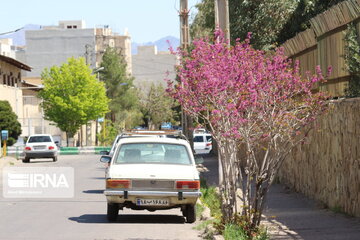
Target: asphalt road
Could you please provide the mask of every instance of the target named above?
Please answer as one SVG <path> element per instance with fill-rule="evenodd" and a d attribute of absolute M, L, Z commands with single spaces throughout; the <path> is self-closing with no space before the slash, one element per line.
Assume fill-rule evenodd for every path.
<path fill-rule="evenodd" d="M 106 199 L 102 192 L 104 188 L 104 168 L 103 163 L 99 162 L 99 155 L 76 155 L 74 156 L 60 156 L 58 162 L 53 162 L 48 159 L 31 160 L 29 164 L 17 163 L 16 166 L 39 167 L 57 166 L 74 168 L 75 184 L 75 191 L 74 198 L 60 199 L 16 199 L 4 198 L 2 193 L 0 199 L 0 239 L 8 240 L 17 239 L 32 239 L 36 240 L 47 239 L 105 239 L 152 240 L 169 239 L 190 240 L 201 239 L 198 231 L 194 229 L 198 223 L 186 224 L 179 209 L 150 212 L 145 210 L 135 211 L 128 209 L 119 212 L 118 222 L 108 223 L 106 219 Z M 2 189 L 2 176 L 0 182 L 0 189 Z"/>

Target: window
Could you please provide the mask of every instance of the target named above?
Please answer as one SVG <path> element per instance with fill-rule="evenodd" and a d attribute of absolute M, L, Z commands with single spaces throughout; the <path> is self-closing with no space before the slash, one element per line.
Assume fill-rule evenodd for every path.
<path fill-rule="evenodd" d="M 67 29 L 72 29 L 72 26 L 69 26 L 68 24 Z"/>
<path fill-rule="evenodd" d="M 211 142 L 212 140 L 212 136 L 206 136 L 206 138 L 207 142 Z"/>
<path fill-rule="evenodd" d="M 204 142 L 204 140 L 203 136 L 195 136 L 193 140 L 195 142 Z"/>
<path fill-rule="evenodd" d="M 51 138 L 48 136 L 34 136 L 30 137 L 30 138 L 28 142 L 30 143 L 47 142 L 51 142 Z"/>
<path fill-rule="evenodd" d="M 118 164 L 139 163 L 142 164 L 177 164 L 186 165 L 191 164 L 191 159 L 190 161 L 189 155 L 185 146 L 184 145 L 161 143 L 133 143 L 129 144 L 124 144 L 120 146 L 120 149 L 117 155 L 115 163 Z"/>

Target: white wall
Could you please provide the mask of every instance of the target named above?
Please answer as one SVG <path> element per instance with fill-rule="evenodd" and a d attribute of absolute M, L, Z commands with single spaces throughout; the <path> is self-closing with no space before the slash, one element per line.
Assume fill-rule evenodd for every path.
<path fill-rule="evenodd" d="M 90 60 L 89 60 L 93 67 L 95 66 L 95 54 L 94 50 L 95 42 L 95 34 L 94 29 L 55 29 L 47 30 L 44 29 L 40 30 L 25 31 L 27 45 L 25 53 L 25 62 L 34 69 L 30 72 L 26 73 L 27 77 L 39 77 L 44 68 L 49 68 L 55 65 L 59 66 L 67 61 L 71 57 L 85 57 L 85 46 L 90 44 Z"/>
<path fill-rule="evenodd" d="M 11 47 L 13 44 L 13 43 L 12 39 L 0 39 L 0 54 L 5 56 L 10 57 L 15 59 L 15 51 L 11 49 Z"/>
<path fill-rule="evenodd" d="M 14 112 L 17 114 L 18 118 L 23 118 L 23 107 L 22 100 L 23 94 L 22 96 L 22 91 L 17 89 L 14 87 L 0 84 L 0 100 L 5 100 L 9 101 L 13 111 Z"/>

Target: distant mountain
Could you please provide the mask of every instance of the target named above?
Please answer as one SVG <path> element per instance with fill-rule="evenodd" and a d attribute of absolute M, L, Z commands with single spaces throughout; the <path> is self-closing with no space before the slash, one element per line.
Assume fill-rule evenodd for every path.
<path fill-rule="evenodd" d="M 25 31 L 30 30 L 37 30 L 41 28 L 41 26 L 39 25 L 32 24 L 28 24 L 24 26 L 24 27 L 17 31 L 13 33 L 4 35 L 1 35 L 0 38 L 12 38 L 13 40 L 13 45 L 18 46 L 22 46 L 26 45 L 25 38 Z"/>
<path fill-rule="evenodd" d="M 180 41 L 178 38 L 171 36 L 166 36 L 168 37 L 164 37 L 154 42 L 139 43 L 133 42 L 131 47 L 132 49 L 132 54 L 137 54 L 137 46 L 146 46 L 153 45 L 157 46 L 157 50 L 160 51 L 169 51 L 169 47 L 171 46 L 174 50 L 175 49 L 180 45 Z M 170 43 L 170 45 L 168 44 Z M 168 42 L 169 40 L 169 43 Z"/>

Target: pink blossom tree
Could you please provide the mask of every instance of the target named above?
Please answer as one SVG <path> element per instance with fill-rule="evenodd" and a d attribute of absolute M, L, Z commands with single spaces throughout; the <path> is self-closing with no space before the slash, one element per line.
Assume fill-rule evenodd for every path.
<path fill-rule="evenodd" d="M 304 131 L 309 131 L 311 124 L 327 107 L 325 94 L 312 91 L 317 82 L 324 80 L 318 67 L 316 76 L 300 76 L 298 64 L 293 64 L 283 53 L 281 48 L 271 54 L 251 48 L 249 37 L 243 42 L 237 40 L 235 46 L 229 46 L 220 33 L 216 32 L 217 41 L 213 43 L 207 39 L 194 40 L 194 49 L 188 52 L 179 50 L 175 53 L 181 57 L 181 63 L 177 67 L 178 81 L 174 82 L 168 81 L 168 91 L 181 105 L 184 111 L 197 119 L 202 119 L 209 127 L 218 145 L 219 175 L 220 194 L 222 199 L 222 217 L 225 222 L 230 222 L 234 220 L 235 215 L 239 214 L 248 221 L 253 230 L 259 225 L 266 195 L 283 161 L 294 146 L 303 141 L 306 135 Z"/>

